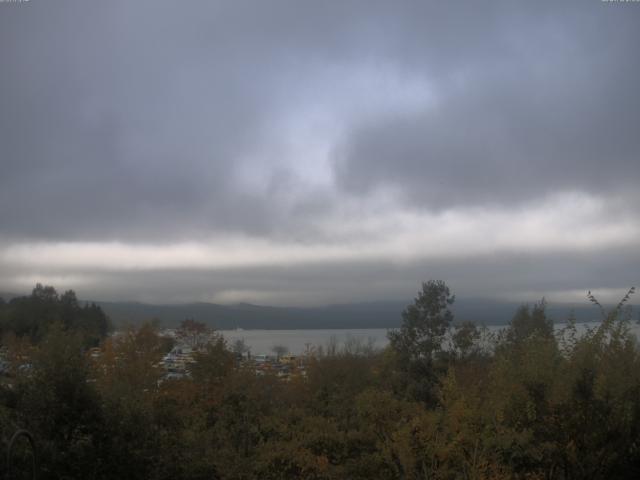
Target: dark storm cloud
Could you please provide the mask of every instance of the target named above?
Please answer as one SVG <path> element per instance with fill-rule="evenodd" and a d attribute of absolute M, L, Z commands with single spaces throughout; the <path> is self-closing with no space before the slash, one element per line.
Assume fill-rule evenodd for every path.
<path fill-rule="evenodd" d="M 288 140 L 274 124 L 296 119 L 292 112 L 316 101 L 336 109 L 349 92 L 342 89 L 340 75 L 327 74 L 333 66 L 355 71 L 363 64 L 409 77 L 421 78 L 433 91 L 433 106 L 368 116 L 366 121 L 347 119 L 337 150 L 335 178 L 343 194 L 362 196 L 379 186 L 398 186 L 422 206 L 432 207 L 533 197 L 556 188 L 598 190 L 634 182 L 638 175 L 638 99 L 637 10 L 587 3 L 478 3 L 298 2 L 46 2 L 34 1 L 21 5 L 2 5 L 0 20 L 0 155 L 0 222 L 4 236 L 39 238 L 93 239 L 110 238 L 166 239 L 229 229 L 259 235 L 279 230 L 299 231 L 309 205 L 326 211 L 341 200 L 330 190 L 287 197 L 296 176 L 286 171 L 290 163 L 312 162 L 303 157 L 282 166 L 280 144 Z M 256 166 L 264 189 L 245 184 L 244 176 Z"/>
<path fill-rule="evenodd" d="M 250 12 L 218 12 L 218 6 L 192 5 L 122 2 L 94 5 L 83 2 L 33 2 L 24 8 L 4 9 L 0 28 L 3 71 L 0 88 L 0 143 L 2 150 L 2 204 L 0 215 L 5 232 L 38 237 L 130 237 L 132 233 L 174 235 L 172 231 L 211 226 L 257 228 L 272 209 L 250 191 L 237 190 L 234 185 L 235 163 L 261 146 L 262 124 L 278 112 L 270 96 L 274 73 L 266 65 L 278 60 L 260 51 L 260 44 L 242 46 L 242 18 L 251 22 Z M 241 14 L 234 26 L 234 13 Z"/>
<path fill-rule="evenodd" d="M 408 297 L 424 278 L 448 278 L 463 296 L 632 285 L 640 220 L 633 207 L 638 201 L 640 134 L 640 54 L 640 9 L 635 4 L 600 2 L 477 2 L 369 1 L 313 2 L 107 1 L 33 0 L 21 3 L 0 3 L 0 270 L 0 288 L 17 289 L 41 281 L 78 289 L 85 297 L 310 303 Z"/>
<path fill-rule="evenodd" d="M 558 8 L 553 15 L 533 15 L 500 24 L 488 35 L 501 37 L 502 47 L 480 51 L 465 42 L 452 48 L 445 44 L 440 54 L 455 58 L 457 63 L 445 66 L 431 83 L 437 100 L 420 111 L 372 119 L 354 127 L 337 150 L 338 180 L 345 190 L 362 194 L 379 187 L 396 187 L 409 199 L 422 207 L 439 208 L 473 204 L 507 204 L 539 198 L 547 193 L 572 190 L 601 195 L 634 190 L 640 178 L 640 97 L 638 90 L 640 59 L 636 47 L 640 40 L 640 9 L 626 10 L 607 9 L 596 3 L 583 2 Z M 416 60 L 412 67 L 429 73 L 431 56 L 427 55 L 424 61 Z"/>

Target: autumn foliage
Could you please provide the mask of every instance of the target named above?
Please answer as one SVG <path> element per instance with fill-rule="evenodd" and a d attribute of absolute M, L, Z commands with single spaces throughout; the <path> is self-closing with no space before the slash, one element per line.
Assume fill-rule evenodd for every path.
<path fill-rule="evenodd" d="M 254 370 L 242 365 L 220 337 L 205 331 L 195 322 L 185 322 L 183 335 L 196 345 L 208 333 L 207 347 L 200 349 L 191 377 L 166 380 L 158 363 L 170 347 L 151 324 L 101 339 L 99 350 L 90 350 L 83 330 L 54 321 L 41 335 L 37 328 L 18 335 L 5 332 L 4 346 L 10 363 L 30 366 L 5 374 L 0 391 L 0 421 L 4 434 L 15 427 L 27 428 L 38 441 L 40 478 L 73 479 L 583 479 L 640 478 L 640 348 L 630 331 L 631 317 L 623 302 L 610 312 L 604 311 L 600 325 L 587 331 L 570 320 L 562 330 L 554 329 L 543 302 L 517 311 L 510 326 L 495 336 L 471 324 L 456 324 L 450 309 L 454 299 L 444 282 L 427 282 L 403 315 L 403 327 L 390 335 L 390 346 L 382 351 L 349 347 L 306 358 L 306 375 L 283 381 L 274 375 L 256 375 Z"/>

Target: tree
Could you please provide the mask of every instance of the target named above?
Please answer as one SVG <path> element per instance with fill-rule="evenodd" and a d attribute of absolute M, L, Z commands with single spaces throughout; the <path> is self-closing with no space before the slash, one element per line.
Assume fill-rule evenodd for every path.
<path fill-rule="evenodd" d="M 402 314 L 403 322 L 399 330 L 389 332 L 390 347 L 394 354 L 394 359 L 400 373 L 400 385 L 396 388 L 405 389 L 412 396 L 427 403 L 434 403 L 437 398 L 434 388 L 438 383 L 438 370 L 445 369 L 441 362 L 435 363 L 441 358 L 442 344 L 453 320 L 453 314 L 449 308 L 455 299 L 446 283 L 440 280 L 431 280 L 422 284 L 422 289 L 412 304 L 405 309 Z"/>
<path fill-rule="evenodd" d="M 74 291 L 70 290 L 59 296 L 54 287 L 37 284 L 30 296 L 13 298 L 4 308 L 0 308 L 0 328 L 3 333 L 12 332 L 18 336 L 28 336 L 33 342 L 40 342 L 47 334 L 49 329 L 55 324 L 60 324 L 65 330 L 81 333 L 84 346 L 97 346 L 106 336 L 111 328 L 109 319 L 100 307 L 94 304 L 81 307 Z"/>
<path fill-rule="evenodd" d="M 406 360 L 432 359 L 433 355 L 441 350 L 443 341 L 453 319 L 453 314 L 449 308 L 455 299 L 445 282 L 440 280 L 431 280 L 422 284 L 422 288 L 413 304 L 408 306 L 402 313 L 403 322 L 400 330 L 389 332 L 388 336 L 392 348 Z"/>
<path fill-rule="evenodd" d="M 481 336 L 481 332 L 473 322 L 465 321 L 460 324 L 455 326 L 455 331 L 452 336 L 452 342 L 455 353 L 460 359 L 471 357 L 479 351 L 479 347 L 478 342 Z"/>
<path fill-rule="evenodd" d="M 50 286 L 44 286 L 39 283 L 37 283 L 31 294 L 32 299 L 45 303 L 54 303 L 58 301 L 59 297 L 54 287 Z"/>
<path fill-rule="evenodd" d="M 282 345 L 274 345 L 271 349 L 276 355 L 276 361 L 279 361 L 281 357 L 287 353 L 288 353 L 288 349 L 286 346 Z"/>
<path fill-rule="evenodd" d="M 250 351 L 250 348 L 246 343 L 244 339 L 236 339 L 232 344 L 231 349 L 233 353 L 237 356 L 241 357 L 246 353 Z"/>
<path fill-rule="evenodd" d="M 507 334 L 508 339 L 512 342 L 518 343 L 535 334 L 544 338 L 553 338 L 554 334 L 553 321 L 546 316 L 546 303 L 544 298 L 538 303 L 531 308 L 527 305 L 522 305 L 516 312 L 510 324 Z"/>
<path fill-rule="evenodd" d="M 220 335 L 215 335 L 215 338 L 204 347 L 195 357 L 196 362 L 192 367 L 193 378 L 199 383 L 214 383 L 218 382 L 232 371 L 234 365 L 233 354 L 227 349 L 225 339 Z"/>
<path fill-rule="evenodd" d="M 37 437 L 39 456 L 43 464 L 43 478 L 80 478 L 95 461 L 96 452 L 93 448 L 93 432 L 99 430 L 101 423 L 101 406 L 97 393 L 89 380 L 90 367 L 84 351 L 81 334 L 65 332 L 61 324 L 54 324 L 49 329 L 48 333 L 32 356 L 28 374 L 23 374 L 17 377 L 16 391 L 19 399 L 18 405 L 26 427 Z"/>
<path fill-rule="evenodd" d="M 193 349 L 199 349 L 204 347 L 208 341 L 211 334 L 210 330 L 204 323 L 196 321 L 193 319 L 184 319 L 176 331 L 177 340 Z"/>
<path fill-rule="evenodd" d="M 625 295 L 619 302 L 614 309 L 607 313 L 602 305 L 592 293 L 592 292 L 588 290 L 587 297 L 591 303 L 599 308 L 602 318 L 605 322 L 609 319 L 614 319 L 625 310 L 625 304 L 627 304 L 626 307 L 630 307 L 627 303 L 635 292 L 635 286 L 632 286 Z M 630 310 L 627 310 L 627 314 L 631 312 Z"/>

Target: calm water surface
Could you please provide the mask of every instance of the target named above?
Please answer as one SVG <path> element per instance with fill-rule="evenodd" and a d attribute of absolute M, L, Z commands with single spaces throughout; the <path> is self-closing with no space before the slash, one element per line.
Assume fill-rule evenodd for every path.
<path fill-rule="evenodd" d="M 324 329 L 322 330 L 222 330 L 221 332 L 230 345 L 237 339 L 243 339 L 253 355 L 260 354 L 271 354 L 273 346 L 280 345 L 286 347 L 291 354 L 302 354 L 309 348 L 321 346 L 325 348 L 332 343 L 336 343 L 340 348 L 348 342 L 358 342 L 364 345 L 369 344 L 376 348 L 384 348 L 388 343 L 387 335 L 388 329 Z M 597 326 L 599 322 L 589 322 L 576 325 L 580 329 Z M 631 329 L 639 339 L 640 337 L 640 325 L 634 322 Z M 487 326 L 490 331 L 498 331 L 506 326 Z M 565 324 L 558 323 L 556 329 L 564 328 Z"/>

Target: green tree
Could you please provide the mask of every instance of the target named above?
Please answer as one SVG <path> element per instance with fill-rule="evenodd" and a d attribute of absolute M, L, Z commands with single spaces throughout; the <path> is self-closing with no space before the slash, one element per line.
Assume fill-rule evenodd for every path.
<path fill-rule="evenodd" d="M 480 351 L 479 341 L 481 337 L 481 330 L 472 322 L 466 321 L 455 326 L 455 330 L 451 338 L 454 351 L 458 358 L 463 359 L 476 356 Z"/>
<path fill-rule="evenodd" d="M 523 305 L 519 307 L 510 323 L 507 333 L 508 340 L 514 343 L 519 343 L 531 336 L 535 334 L 544 338 L 553 338 L 554 334 L 553 321 L 546 316 L 546 303 L 544 298 L 538 303 L 534 304 L 532 308 L 528 305 Z"/>
<path fill-rule="evenodd" d="M 404 376 L 402 388 L 407 388 L 410 394 L 421 400 L 431 403 L 435 402 L 437 397 L 434 388 L 438 382 L 438 370 L 442 370 L 442 345 L 453 319 L 453 314 L 450 308 L 455 299 L 446 283 L 440 280 L 431 280 L 422 284 L 422 289 L 412 304 L 405 309 L 402 314 L 403 322 L 399 330 L 389 332 L 390 347 L 394 353 L 396 364 Z"/>
<path fill-rule="evenodd" d="M 34 342 L 39 342 L 46 336 L 50 327 L 59 322 L 64 329 L 82 334 L 84 346 L 97 346 L 110 330 L 111 326 L 109 319 L 100 307 L 94 304 L 81 307 L 73 290 L 69 290 L 59 296 L 54 287 L 37 284 L 30 296 L 13 298 L 4 308 L 0 308 L 0 328 L 3 334 L 11 332 L 18 336 L 25 336 Z"/>
<path fill-rule="evenodd" d="M 442 349 L 442 343 L 453 319 L 453 314 L 449 308 L 454 302 L 455 296 L 451 295 L 450 290 L 444 281 L 438 280 L 431 280 L 422 284 L 422 290 L 415 299 L 413 304 L 409 305 L 402 313 L 403 322 L 400 330 L 389 332 L 388 337 L 393 349 L 410 361 L 430 359 Z"/>

